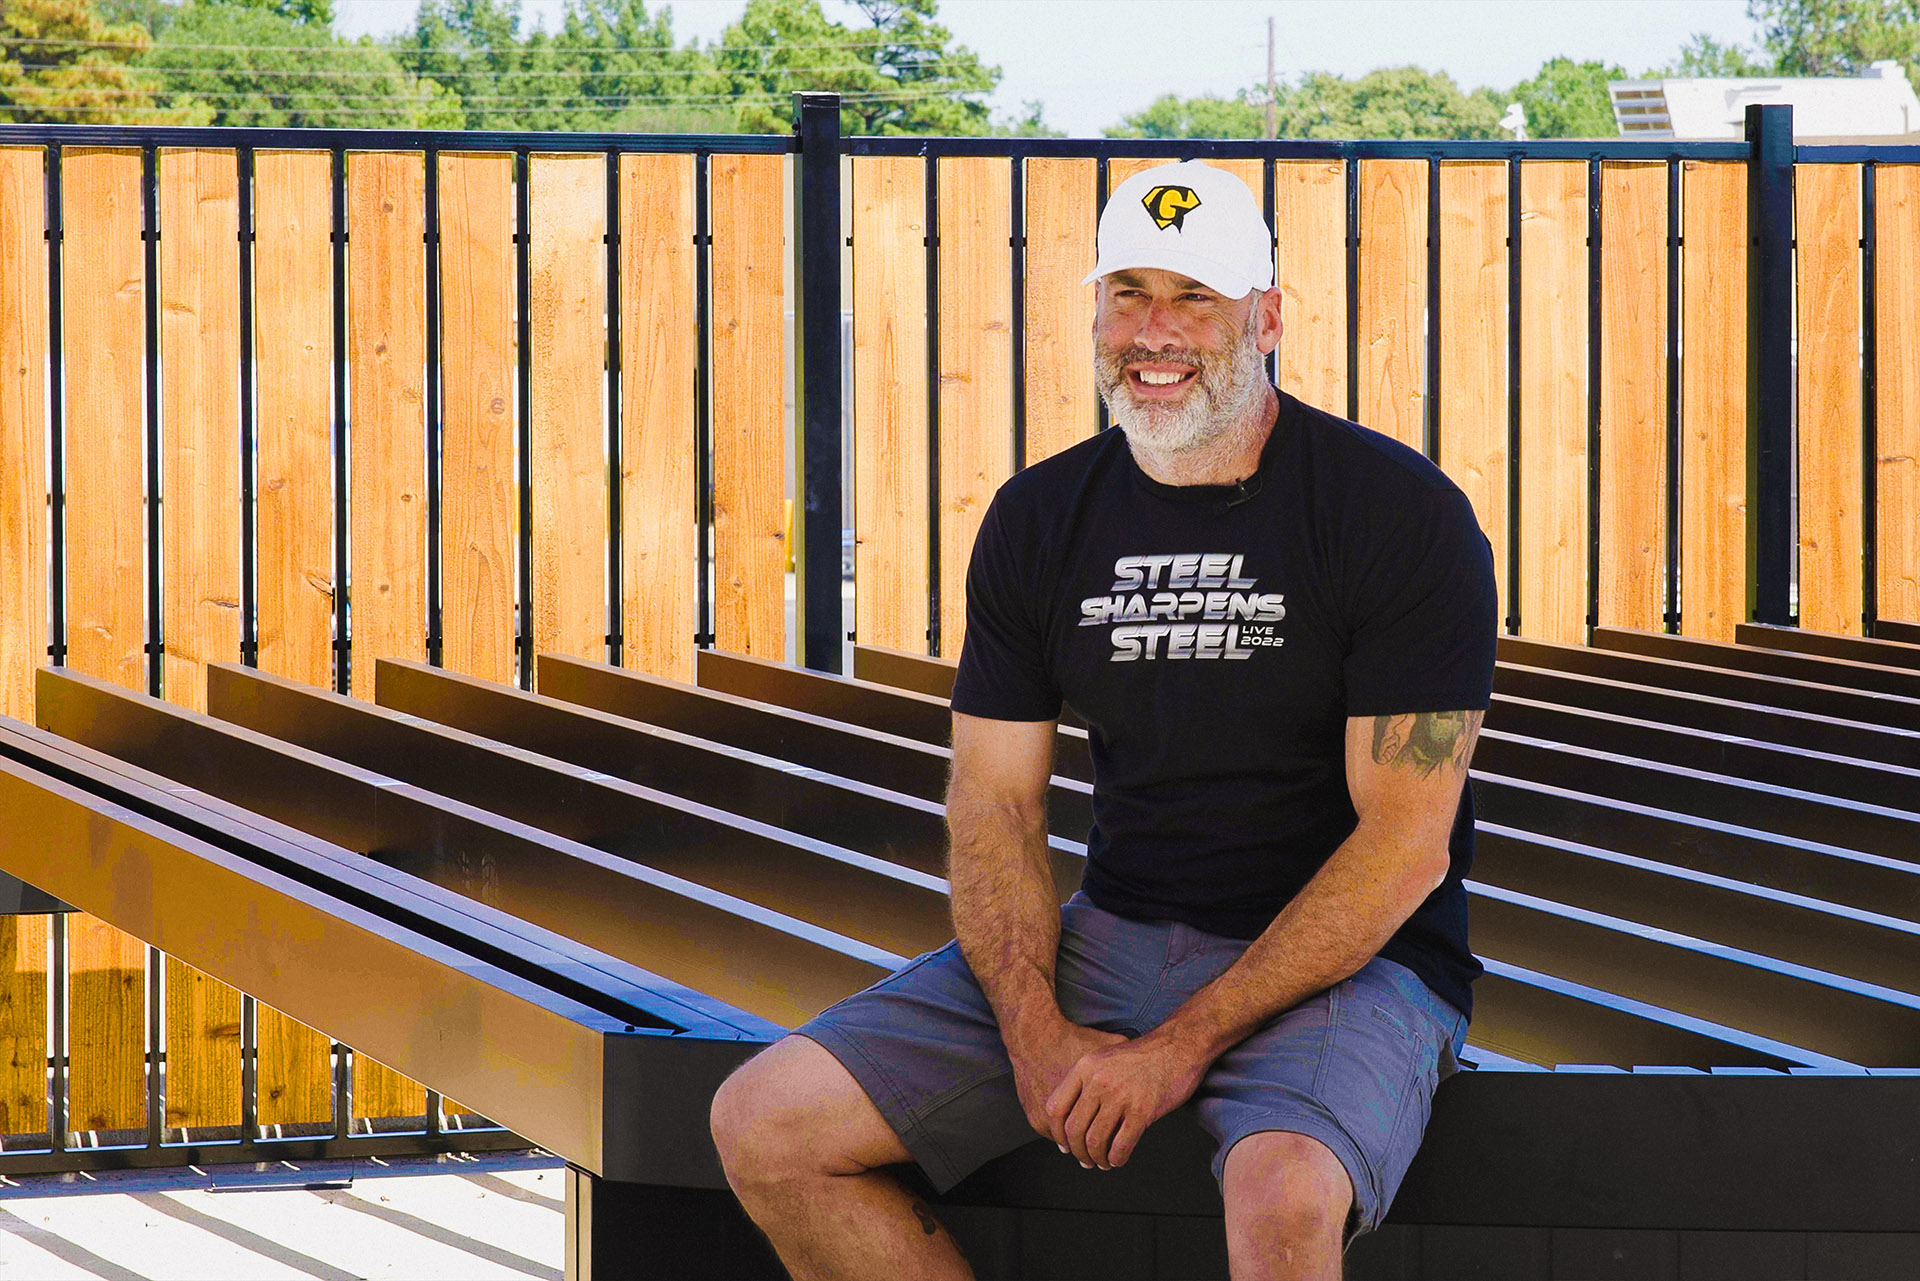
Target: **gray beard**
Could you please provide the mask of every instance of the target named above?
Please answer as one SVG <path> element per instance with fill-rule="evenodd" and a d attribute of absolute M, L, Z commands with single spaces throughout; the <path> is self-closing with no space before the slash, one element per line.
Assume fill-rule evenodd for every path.
<path fill-rule="evenodd" d="M 1115 423 L 1121 427 L 1134 450 L 1164 457 L 1203 449 L 1235 431 L 1269 384 L 1264 362 L 1257 345 L 1257 316 L 1251 313 L 1236 345 L 1224 358 L 1200 358 L 1199 352 L 1149 353 L 1137 350 L 1115 351 L 1095 344 L 1095 383 Z M 1179 405 L 1136 400 L 1123 367 L 1132 360 L 1151 359 L 1157 355 L 1198 366 L 1194 389 Z"/>

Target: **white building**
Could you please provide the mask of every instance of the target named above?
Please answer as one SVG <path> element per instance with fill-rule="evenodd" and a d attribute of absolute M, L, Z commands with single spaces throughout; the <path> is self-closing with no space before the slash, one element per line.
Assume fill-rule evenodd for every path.
<path fill-rule="evenodd" d="M 1898 61 L 1878 61 L 1859 77 L 1669 78 L 1609 82 L 1613 111 L 1623 137 L 1672 138 L 1699 140 L 1743 138 L 1746 106 L 1753 104 L 1791 104 L 1795 138 L 1900 136 L 1920 132 L 1920 100 Z"/>

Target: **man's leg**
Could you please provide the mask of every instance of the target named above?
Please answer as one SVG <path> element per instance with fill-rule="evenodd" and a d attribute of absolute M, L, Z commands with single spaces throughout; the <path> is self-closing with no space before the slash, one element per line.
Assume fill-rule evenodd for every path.
<path fill-rule="evenodd" d="M 971 1278 L 972 1273 L 952 1238 L 927 1208 L 882 1167 L 911 1161 L 910 1154 L 853 1077 L 830 1052 L 803 1036 L 789 1036 L 736 1071 L 716 1093 L 711 1116 L 712 1132 L 731 1187 L 796 1279 L 823 1277 Z"/>
<path fill-rule="evenodd" d="M 1233 1281 L 1339 1281 L 1344 1233 L 1353 1199 L 1352 1185 L 1344 1166 L 1328 1147 L 1310 1136 L 1283 1131 L 1267 1131 L 1249 1135 L 1234 1145 L 1227 1158 L 1222 1179 L 1230 1269 Z"/>

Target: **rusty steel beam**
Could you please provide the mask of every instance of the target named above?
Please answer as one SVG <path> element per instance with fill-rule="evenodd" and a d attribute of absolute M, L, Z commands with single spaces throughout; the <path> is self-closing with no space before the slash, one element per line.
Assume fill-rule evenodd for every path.
<path fill-rule="evenodd" d="M 697 654 L 697 682 L 703 687 L 863 726 L 908 739 L 943 745 L 950 743 L 951 709 L 945 699 L 878 684 L 709 649 Z M 1054 774 L 1089 782 L 1093 777 L 1086 730 L 1063 725 L 1056 730 Z"/>
<path fill-rule="evenodd" d="M 1595 648 L 1722 668 L 1735 671 L 1888 696 L 1920 709 L 1920 671 L 1859 661 L 1630 629 L 1596 628 L 1592 639 Z"/>
<path fill-rule="evenodd" d="M 1766 649 L 1791 651 L 1814 656 L 1858 662 L 1877 666 L 1920 670 L 1920 644 L 1878 637 L 1870 638 L 1807 630 L 1797 627 L 1744 623 L 1736 626 L 1736 643 Z"/>
<path fill-rule="evenodd" d="M 1920 622 L 1909 622 L 1881 619 L 1875 622 L 1874 629 L 1875 637 L 1910 645 L 1920 645 Z"/>
<path fill-rule="evenodd" d="M 1546 668 L 1770 707 L 1785 708 L 1835 718 L 1920 732 L 1920 700 L 1783 677 L 1737 671 L 1719 666 L 1605 649 L 1502 636 L 1498 645 L 1502 662 Z"/>
<path fill-rule="evenodd" d="M 786 915 L 390 778 L 60 669 L 39 672 L 38 717 L 43 727 L 504 910 L 786 1027 L 883 976 L 905 958 Z"/>
<path fill-rule="evenodd" d="M 958 660 L 916 654 L 889 648 L 856 644 L 853 648 L 853 676 L 857 679 L 926 695 L 945 701 L 950 701 Z M 1085 722 L 1074 709 L 1063 705 L 1059 718 L 1060 725 L 1085 729 Z"/>

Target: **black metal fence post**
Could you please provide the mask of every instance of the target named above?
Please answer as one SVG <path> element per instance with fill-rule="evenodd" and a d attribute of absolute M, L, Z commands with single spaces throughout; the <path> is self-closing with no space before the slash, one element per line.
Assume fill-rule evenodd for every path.
<path fill-rule="evenodd" d="M 1795 422 L 1794 331 L 1794 148 L 1790 105 L 1751 105 L 1746 108 L 1745 136 L 1753 151 L 1748 166 L 1747 396 L 1748 468 L 1747 575 L 1749 616 L 1757 622 L 1784 625 L 1793 622 L 1790 596 L 1793 558 L 1792 478 Z"/>
<path fill-rule="evenodd" d="M 799 527 L 796 595 L 801 613 L 799 658 L 808 668 L 835 673 L 843 671 L 842 560 L 841 207 L 839 95 L 832 93 L 794 93 L 794 127 L 801 146 L 794 166 L 797 300 L 794 313 L 795 393 L 801 428 L 803 511 Z"/>

